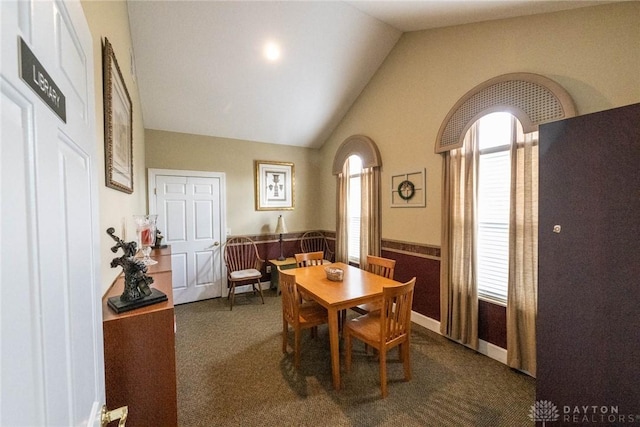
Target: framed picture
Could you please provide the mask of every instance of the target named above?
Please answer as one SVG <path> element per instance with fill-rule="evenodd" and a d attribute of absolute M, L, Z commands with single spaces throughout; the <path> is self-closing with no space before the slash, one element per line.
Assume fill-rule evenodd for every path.
<path fill-rule="evenodd" d="M 110 42 L 105 38 L 103 50 L 103 84 L 104 106 L 105 156 L 105 164 L 106 186 L 129 194 L 133 193 L 133 175 L 132 114 L 132 103 Z"/>
<path fill-rule="evenodd" d="M 413 172 L 392 175 L 391 180 L 391 207 L 426 207 L 426 185 L 425 181 L 426 169 Z"/>
<path fill-rule="evenodd" d="M 256 210 L 292 210 L 294 207 L 294 164 L 285 162 L 255 161 L 256 195 L 255 193 Z"/>

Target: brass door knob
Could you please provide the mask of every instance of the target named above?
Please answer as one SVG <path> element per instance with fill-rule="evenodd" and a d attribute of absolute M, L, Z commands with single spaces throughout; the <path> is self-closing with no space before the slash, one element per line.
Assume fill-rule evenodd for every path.
<path fill-rule="evenodd" d="M 106 427 L 110 423 L 115 420 L 119 420 L 118 427 L 124 427 L 125 425 L 128 414 L 128 406 L 124 406 L 111 411 L 107 411 L 106 405 L 103 404 L 101 414 L 101 426 Z"/>

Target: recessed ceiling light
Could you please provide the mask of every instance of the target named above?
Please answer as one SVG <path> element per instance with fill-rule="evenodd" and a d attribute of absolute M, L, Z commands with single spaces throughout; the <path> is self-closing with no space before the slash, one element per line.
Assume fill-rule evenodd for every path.
<path fill-rule="evenodd" d="M 281 50 L 278 44 L 274 42 L 267 42 L 264 47 L 263 52 L 264 56 L 270 61 L 276 61 L 280 58 L 281 54 Z"/>

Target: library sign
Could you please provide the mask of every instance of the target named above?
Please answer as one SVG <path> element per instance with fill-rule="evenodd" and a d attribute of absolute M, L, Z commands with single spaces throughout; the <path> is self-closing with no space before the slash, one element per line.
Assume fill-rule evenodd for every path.
<path fill-rule="evenodd" d="M 66 122 L 66 99 L 64 95 L 48 73 L 21 37 L 20 39 L 20 77 L 53 111 L 65 124 Z"/>

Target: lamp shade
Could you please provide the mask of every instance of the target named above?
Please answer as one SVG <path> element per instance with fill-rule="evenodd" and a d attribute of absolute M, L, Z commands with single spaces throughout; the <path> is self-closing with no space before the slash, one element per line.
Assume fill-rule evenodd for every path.
<path fill-rule="evenodd" d="M 278 218 L 278 220 L 275 232 L 277 234 L 282 234 L 287 233 L 287 230 L 284 219 L 281 214 Z"/>

